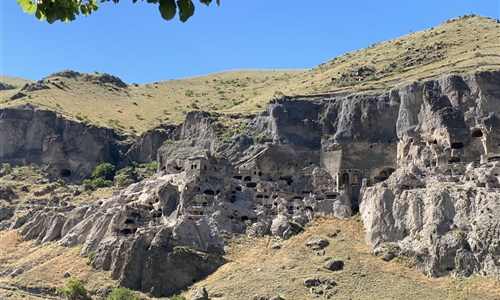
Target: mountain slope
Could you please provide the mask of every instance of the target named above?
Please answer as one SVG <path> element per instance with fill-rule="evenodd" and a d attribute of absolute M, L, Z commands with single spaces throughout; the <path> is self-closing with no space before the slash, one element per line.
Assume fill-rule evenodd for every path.
<path fill-rule="evenodd" d="M 364 233 L 360 221 L 354 217 L 346 219 L 321 218 L 315 220 L 307 226 L 306 231 L 286 241 L 278 242 L 280 249 L 270 249 L 276 241 L 269 237 L 257 239 L 242 239 L 234 241 L 227 256 L 229 262 L 207 278 L 195 284 L 192 289 L 205 286 L 211 295 L 221 295 L 211 299 L 257 299 L 253 296 L 273 297 L 278 295 L 286 299 L 321 299 L 326 297 L 313 295 L 304 284 L 305 279 L 325 277 L 334 281 L 337 285 L 331 288 L 334 293 L 333 299 L 495 299 L 500 297 L 497 279 L 476 277 L 465 281 L 449 278 L 429 278 L 411 268 L 412 262 L 404 260 L 385 262 L 373 255 L 371 250 L 364 242 Z M 329 240 L 330 244 L 322 251 L 313 251 L 305 246 L 310 237 L 320 237 Z M 331 272 L 322 267 L 326 258 L 344 261 L 343 270 Z M 337 233 L 336 237 L 328 237 L 333 233 Z M 185 292 L 186 297 L 191 293 Z"/>
<path fill-rule="evenodd" d="M 197 77 L 141 85 L 133 84 L 116 86 L 107 74 L 80 74 L 72 71 L 56 73 L 25 89 L 12 100 L 12 96 L 19 91 L 19 83 L 15 84 L 16 89 L 0 92 L 0 107 L 15 106 L 29 103 L 49 108 L 69 117 L 83 121 L 117 129 L 125 133 L 138 134 L 160 123 L 180 123 L 188 111 L 199 110 L 246 114 L 262 111 L 269 99 L 283 95 L 299 95 L 325 93 L 337 93 L 370 90 L 386 90 L 398 84 L 410 81 L 419 81 L 436 77 L 444 73 L 464 73 L 480 70 L 492 70 L 500 68 L 500 24 L 496 20 L 472 15 L 457 18 L 443 23 L 436 27 L 372 46 L 337 57 L 310 70 L 282 70 L 278 71 L 252 70 L 232 71 Z M 10 83 L 2 76 L 1 83 Z"/>

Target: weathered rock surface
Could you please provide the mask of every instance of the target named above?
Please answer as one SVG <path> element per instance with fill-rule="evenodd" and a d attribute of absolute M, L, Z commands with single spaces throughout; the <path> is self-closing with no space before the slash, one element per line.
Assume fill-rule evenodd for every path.
<path fill-rule="evenodd" d="M 500 153 L 500 72 L 479 72 L 464 77 L 446 76 L 438 80 L 401 86 L 389 92 L 341 96 L 329 95 L 278 99 L 271 102 L 268 111 L 256 117 L 228 142 L 222 138 L 224 128 L 217 121 L 217 115 L 204 112 L 191 112 L 181 126 L 161 128 L 145 134 L 140 142 L 123 146 L 121 160 L 148 160 L 156 154 L 160 171 L 155 179 L 134 184 L 111 197 L 91 205 L 38 207 L 19 208 L 2 223 L 2 228 L 20 228 L 23 236 L 41 243 L 55 240 L 67 247 L 83 244 L 82 254 L 94 253 L 92 263 L 93 267 L 108 270 L 123 285 L 157 295 L 170 295 L 213 271 L 224 262 L 221 256 L 224 245 L 222 237 L 237 234 L 260 236 L 268 234 L 284 239 L 300 233 L 313 216 L 349 216 L 359 208 L 367 234 L 367 243 L 374 247 L 397 246 L 391 255 L 410 256 L 428 275 L 439 276 L 451 273 L 469 275 L 474 273 L 498 275 L 499 271 Z M 2 148 L 0 157 L 19 163 L 33 162 L 64 167 L 68 160 L 77 165 L 70 170 L 88 170 L 90 165 L 81 166 L 75 162 L 105 160 L 114 142 L 111 132 L 100 139 L 96 153 L 82 154 L 78 144 L 90 149 L 98 135 L 84 135 L 100 129 L 66 121 L 50 113 L 31 109 L 21 110 L 0 110 Z M 322 280 L 328 289 L 308 284 L 314 294 L 334 297 L 333 282 Z M 66 127 L 75 128 L 78 138 L 65 140 Z M 13 141 L 14 132 L 23 137 L 19 142 Z M 61 152 L 71 145 L 77 150 Z M 34 135 L 38 125 L 43 134 Z M 324 242 L 312 243 L 324 249 Z M 61 158 L 58 166 L 51 158 Z M 60 126 L 47 126 L 54 123 L 63 122 Z M 47 154 L 39 149 L 47 145 Z M 164 137 L 166 142 L 157 148 Z"/>
<path fill-rule="evenodd" d="M 111 162 L 115 163 L 119 160 L 118 148 L 115 142 L 117 136 L 112 130 L 106 129 L 67 120 L 51 111 L 34 109 L 31 105 L 14 109 L 10 108 L 0 109 L 0 161 L 10 163 L 14 165 L 25 165 L 33 163 L 46 166 L 48 172 L 54 175 L 69 178 L 81 179 L 89 175 L 97 164 L 104 162 Z"/>
<path fill-rule="evenodd" d="M 500 272 L 500 168 L 500 91 L 498 87 L 500 72 L 480 72 L 467 77 L 451 76 L 421 84 L 415 84 L 401 89 L 399 115 L 397 121 L 398 148 L 397 152 L 398 170 L 383 183 L 364 187 L 360 209 L 367 234 L 367 243 L 379 248 L 385 244 L 397 244 L 397 252 L 392 245 L 390 252 L 384 251 L 384 259 L 389 260 L 396 255 L 410 256 L 427 275 L 436 276 L 454 274 L 467 276 L 474 273 L 497 276 Z"/>
<path fill-rule="evenodd" d="M 329 245 L 329 241 L 325 239 L 316 237 L 311 237 L 313 238 L 308 239 L 306 246 L 312 250 L 321 250 L 328 246 Z"/>
<path fill-rule="evenodd" d="M 474 273 L 486 275 L 499 275 L 500 235 L 500 184 L 497 176 L 500 171 L 500 163 L 497 162 L 474 168 L 470 165 L 451 175 L 445 175 L 415 168 L 411 170 L 398 170 L 382 185 L 371 186 L 365 190 L 360 209 L 367 234 L 367 243 L 378 249 L 386 244 L 393 245 L 388 248 L 376 250 L 383 253 L 383 260 L 390 260 L 396 256 L 410 257 L 427 275 L 440 276 L 452 274 L 469 276 Z M 481 180 L 487 180 L 489 187 L 482 187 Z"/>
<path fill-rule="evenodd" d="M 327 258 L 324 263 L 322 267 L 330 271 L 337 271 L 342 270 L 344 266 L 344 262 L 340 260 L 335 260 L 331 258 Z"/>
<path fill-rule="evenodd" d="M 0 162 L 15 165 L 27 165 L 32 163 L 43 166 L 48 173 L 57 178 L 63 178 L 68 181 L 79 182 L 91 174 L 93 169 L 100 163 L 108 162 L 117 165 L 125 165 L 133 162 L 144 163 L 156 160 L 157 151 L 165 140 L 169 139 L 176 126 L 165 126 L 156 128 L 144 133 L 139 137 L 132 138 L 119 135 L 112 130 L 66 119 L 52 111 L 37 108 L 29 105 L 20 107 L 0 109 Z"/>
<path fill-rule="evenodd" d="M 209 298 L 208 292 L 206 291 L 205 287 L 201 287 L 203 288 L 197 289 L 195 293 L 190 299 L 191 300 L 208 300 Z"/>

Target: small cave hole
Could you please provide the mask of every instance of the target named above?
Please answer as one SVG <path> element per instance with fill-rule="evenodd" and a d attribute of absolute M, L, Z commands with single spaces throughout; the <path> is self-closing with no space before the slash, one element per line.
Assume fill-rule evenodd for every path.
<path fill-rule="evenodd" d="M 482 137 L 483 135 L 482 131 L 480 129 L 476 129 L 471 132 L 471 136 L 476 138 L 478 137 Z"/>
<path fill-rule="evenodd" d="M 66 178 L 71 177 L 72 173 L 71 170 L 67 169 L 61 169 L 60 172 L 60 177 Z"/>
<path fill-rule="evenodd" d="M 215 192 L 212 190 L 206 190 L 205 189 L 204 194 L 209 195 L 215 195 Z"/>
<path fill-rule="evenodd" d="M 464 146 L 462 142 L 455 142 L 451 143 L 451 149 L 462 149 Z"/>
<path fill-rule="evenodd" d="M 257 185 L 257 183 L 253 182 L 247 182 L 246 185 L 246 187 L 251 188 L 255 188 Z"/>

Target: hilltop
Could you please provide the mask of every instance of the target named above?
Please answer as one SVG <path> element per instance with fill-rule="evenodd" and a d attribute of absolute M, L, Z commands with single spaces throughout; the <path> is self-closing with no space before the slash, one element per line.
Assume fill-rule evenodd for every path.
<path fill-rule="evenodd" d="M 71 71 L 58 72 L 36 82 L 3 76 L 0 82 L 8 88 L 1 91 L 0 108 L 17 106 L 28 103 L 53 110 L 66 117 L 97 125 L 113 128 L 123 133 L 138 134 L 159 124 L 177 124 L 182 122 L 188 112 L 194 110 L 232 114 L 252 114 L 263 111 L 269 100 L 284 95 L 337 94 L 390 89 L 398 85 L 414 81 L 418 82 L 432 79 L 445 74 L 464 74 L 472 71 L 493 70 L 500 68 L 500 25 L 497 20 L 471 15 L 447 21 L 435 27 L 381 43 L 337 57 L 310 70 L 237 70 L 190 78 L 143 84 L 125 83 L 115 76 L 104 74 L 83 74 Z"/>
<path fill-rule="evenodd" d="M 94 299 L 103 299 L 117 286 L 133 289 L 146 299 L 202 293 L 205 286 L 211 299 L 244 299 L 257 300 L 401 298 L 408 299 L 499 299 L 500 266 L 500 102 L 499 22 L 478 16 L 463 16 L 430 29 L 341 56 L 310 70 L 242 70 L 141 85 L 127 82 L 109 74 L 85 74 L 69 70 L 58 72 L 36 82 L 2 76 L 0 119 L 0 298 L 57 299 L 59 289 L 72 279 L 82 280 Z"/>

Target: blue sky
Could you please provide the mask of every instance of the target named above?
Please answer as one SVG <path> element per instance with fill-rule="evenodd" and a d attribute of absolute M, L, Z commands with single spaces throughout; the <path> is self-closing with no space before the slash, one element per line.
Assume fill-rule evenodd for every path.
<path fill-rule="evenodd" d="M 89 17 L 81 17 L 67 24 L 58 22 L 51 25 L 39 21 L 33 16 L 23 13 L 16 0 L 0 0 L 1 20 L 1 39 L 0 72 L 5 75 L 34 79 L 39 79 L 57 71 L 68 69 L 84 72 L 106 72 L 120 77 L 128 83 L 144 83 L 206 74 L 233 69 L 275 69 L 310 68 L 341 54 L 416 31 L 433 27 L 446 20 L 461 15 L 473 13 L 498 19 L 500 14 L 500 0 L 494 0 L 363 0 L 338 1 L 332 0 L 221 0 L 221 6 L 206 7 L 197 2 L 195 15 L 185 24 L 176 19 L 168 22 L 162 20 L 156 6 L 142 1 L 132 4 L 132 0 L 122 0 L 116 5 L 111 2 L 103 3 L 97 12 Z"/>

